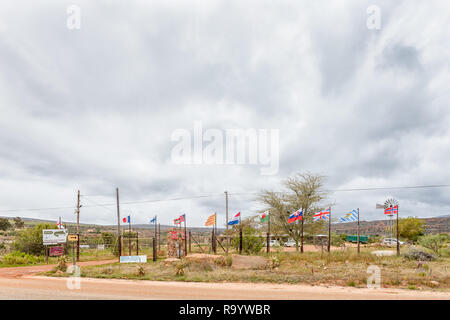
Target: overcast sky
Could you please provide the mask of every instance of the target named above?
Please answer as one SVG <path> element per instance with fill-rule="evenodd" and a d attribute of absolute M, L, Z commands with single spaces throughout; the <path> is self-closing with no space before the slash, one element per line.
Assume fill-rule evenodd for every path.
<path fill-rule="evenodd" d="M 218 212 L 219 225 L 224 224 L 225 189 L 232 193 L 256 193 L 262 189 L 281 190 L 281 181 L 294 173 L 307 171 L 327 176 L 326 188 L 333 189 L 450 184 L 450 65 L 450 4 L 446 1 L 298 1 L 165 0 L 151 1 L 15 1 L 0 2 L 0 216 L 18 216 L 75 221 L 74 209 L 6 211 L 16 209 L 75 206 L 77 189 L 82 193 L 81 223 L 116 224 L 115 206 L 88 208 L 95 203 L 113 203 L 115 188 L 119 186 L 122 202 L 206 195 L 212 197 L 121 206 L 122 215 L 131 214 L 133 223 L 146 223 L 156 213 L 161 223 L 169 224 L 182 213 L 186 213 L 189 225 L 201 226 L 211 213 Z M 274 175 L 261 175 L 261 165 L 182 165 L 171 162 L 171 152 L 176 144 L 170 137 L 177 128 L 193 131 L 194 121 L 201 121 L 203 127 L 224 130 L 231 128 L 279 129 L 279 172 Z M 384 219 L 383 214 L 374 205 L 395 196 L 401 203 L 400 215 L 426 217 L 450 214 L 450 188 L 345 192 L 332 192 L 326 202 L 334 202 L 333 213 L 339 215 L 359 206 L 362 220 Z M 230 195 L 230 216 L 240 210 L 243 216 L 255 214 L 261 207 L 251 195 Z M 69 29 L 67 7 L 73 4 L 81 9 L 81 29 Z M 367 7 L 375 4 L 381 11 L 381 29 L 369 29 Z"/>

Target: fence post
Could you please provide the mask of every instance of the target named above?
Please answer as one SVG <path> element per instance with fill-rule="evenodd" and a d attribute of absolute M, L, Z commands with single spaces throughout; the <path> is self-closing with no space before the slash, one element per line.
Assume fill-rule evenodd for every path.
<path fill-rule="evenodd" d="M 156 240 L 154 236 L 153 239 L 153 261 L 156 262 L 157 260 L 157 253 L 156 249 L 157 251 Z"/>
<path fill-rule="evenodd" d="M 242 252 L 243 243 L 241 242 L 243 242 L 242 235 L 242 229 L 241 227 L 239 234 L 239 254 L 243 253 Z"/>
<path fill-rule="evenodd" d="M 191 231 L 189 231 L 189 253 L 191 253 Z"/>
<path fill-rule="evenodd" d="M 139 255 L 139 245 L 138 236 L 138 232 L 136 232 L 136 243 L 137 251 L 137 255 Z"/>

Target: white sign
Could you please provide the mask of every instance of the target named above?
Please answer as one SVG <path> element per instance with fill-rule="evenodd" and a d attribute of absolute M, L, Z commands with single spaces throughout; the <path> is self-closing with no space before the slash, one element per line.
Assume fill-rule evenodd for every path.
<path fill-rule="evenodd" d="M 120 259 L 120 263 L 147 263 L 147 256 L 145 255 L 140 255 L 138 256 L 121 256 Z"/>
<path fill-rule="evenodd" d="M 44 245 L 48 245 L 66 243 L 67 241 L 68 231 L 65 229 L 44 229 L 43 232 L 43 243 Z"/>
<path fill-rule="evenodd" d="M 105 250 L 105 245 L 103 244 L 98 244 L 97 249 L 100 250 Z"/>

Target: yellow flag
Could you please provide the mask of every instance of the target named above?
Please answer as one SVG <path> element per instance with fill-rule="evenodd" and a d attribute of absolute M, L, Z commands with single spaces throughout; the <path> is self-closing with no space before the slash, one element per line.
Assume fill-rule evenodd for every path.
<path fill-rule="evenodd" d="M 205 226 L 210 226 L 215 225 L 216 219 L 216 213 L 212 214 L 214 215 L 209 216 L 205 223 Z"/>

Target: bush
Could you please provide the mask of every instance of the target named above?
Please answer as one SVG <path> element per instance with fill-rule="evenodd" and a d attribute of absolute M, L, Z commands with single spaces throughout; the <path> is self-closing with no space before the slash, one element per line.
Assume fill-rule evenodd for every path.
<path fill-rule="evenodd" d="M 243 227 L 242 251 L 246 254 L 258 254 L 265 245 L 265 239 L 261 235 L 259 231 L 252 227 L 248 226 Z M 239 235 L 233 237 L 231 244 L 236 250 L 239 250 Z"/>
<path fill-rule="evenodd" d="M 271 255 L 273 256 L 270 256 L 269 265 L 269 269 L 273 270 L 274 269 L 280 266 L 281 263 L 279 257 L 275 255 Z"/>
<path fill-rule="evenodd" d="M 175 275 L 178 276 L 183 276 L 185 274 L 185 270 L 188 265 L 188 263 L 184 261 L 181 262 L 175 265 Z"/>
<path fill-rule="evenodd" d="M 138 264 L 137 267 L 137 275 L 140 276 L 145 276 L 146 272 L 145 268 L 143 264 Z"/>
<path fill-rule="evenodd" d="M 346 241 L 346 236 L 344 235 L 332 234 L 331 237 L 331 245 L 336 247 L 340 247 L 344 245 Z M 343 236 L 345 237 L 342 237 Z"/>
<path fill-rule="evenodd" d="M 8 254 L 3 257 L 3 262 L 4 264 L 13 265 L 34 264 L 35 264 L 41 261 L 38 257 L 22 252 L 18 251 L 15 251 L 15 252 Z"/>
<path fill-rule="evenodd" d="M 21 230 L 16 237 L 13 247 L 16 250 L 30 254 L 37 255 L 45 255 L 45 247 L 43 244 L 43 229 L 56 229 L 56 225 L 48 224 L 38 224 L 32 228 Z"/>
<path fill-rule="evenodd" d="M 416 248 L 411 248 L 410 250 L 403 254 L 404 257 L 410 260 L 423 261 L 429 261 L 436 260 L 437 257 L 436 256 L 432 254 Z"/>
<path fill-rule="evenodd" d="M 59 271 L 66 272 L 67 268 L 67 257 L 65 256 L 60 256 L 58 259 L 57 265 L 54 267 L 55 271 Z"/>
<path fill-rule="evenodd" d="M 8 219 L 6 218 L 0 218 L 0 230 L 6 231 L 7 230 L 11 228 L 12 226 Z"/>
<path fill-rule="evenodd" d="M 432 250 L 435 254 L 439 254 L 441 248 L 443 248 L 446 242 L 446 237 L 442 235 L 438 234 L 436 235 L 429 235 L 420 237 L 418 241 L 420 245 L 428 249 Z"/>

